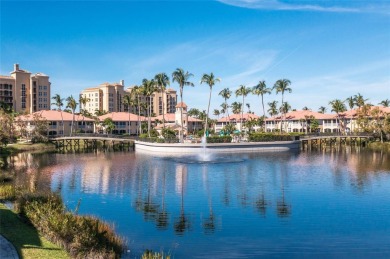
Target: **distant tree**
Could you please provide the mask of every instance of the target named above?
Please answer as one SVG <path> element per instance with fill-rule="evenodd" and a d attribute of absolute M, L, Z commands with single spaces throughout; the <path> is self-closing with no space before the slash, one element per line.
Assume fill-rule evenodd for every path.
<path fill-rule="evenodd" d="M 352 110 L 354 108 L 355 104 L 355 98 L 352 96 L 351 96 L 347 98 L 346 101 L 347 102 L 350 109 Z"/>
<path fill-rule="evenodd" d="M 267 111 L 270 115 L 272 117 L 276 116 L 278 114 L 277 103 L 279 102 L 275 101 L 273 101 L 268 103 L 269 109 Z M 274 125 L 276 125 L 276 118 L 274 118 Z"/>
<path fill-rule="evenodd" d="M 166 107 L 164 105 L 165 101 L 163 98 L 163 93 L 165 92 L 166 88 L 166 87 L 170 85 L 170 80 L 166 73 L 158 73 L 154 78 L 155 81 L 157 86 L 158 91 L 161 93 L 162 105 L 163 124 L 163 128 L 165 128 L 165 111 Z"/>
<path fill-rule="evenodd" d="M 241 113 L 242 107 L 242 103 L 238 102 L 233 102 L 231 106 L 232 106 L 232 110 L 233 114 L 237 114 Z"/>
<path fill-rule="evenodd" d="M 58 94 L 56 94 L 56 95 L 52 97 L 52 101 L 53 100 L 55 101 L 51 104 L 57 106 L 57 109 L 60 111 L 62 123 L 62 134 L 64 134 L 64 123 L 63 119 L 62 108 L 64 104 L 63 101 L 65 100 Z"/>
<path fill-rule="evenodd" d="M 312 110 L 306 106 L 305 105 L 302 109 L 302 110 L 307 111 Z"/>
<path fill-rule="evenodd" d="M 216 116 L 217 116 L 219 120 L 220 112 L 218 109 L 214 109 L 213 113 L 215 117 Z"/>
<path fill-rule="evenodd" d="M 346 110 L 346 108 L 344 102 L 338 99 L 336 99 L 329 102 L 329 105 L 330 103 L 332 109 L 331 111 L 336 113 L 337 115 L 337 124 L 339 128 L 339 131 L 341 131 L 340 124 L 340 113 L 345 112 Z"/>
<path fill-rule="evenodd" d="M 31 132 L 31 142 L 34 143 L 42 142 L 46 142 L 48 141 L 47 134 L 49 126 L 49 124 L 47 120 L 40 114 L 38 113 L 34 113 L 33 116 L 33 124 L 34 126 Z"/>
<path fill-rule="evenodd" d="M 277 95 L 280 91 L 282 95 L 282 100 L 281 107 L 285 106 L 284 105 L 284 92 L 289 92 L 290 94 L 292 90 L 289 86 L 291 85 L 291 81 L 287 79 L 279 79 L 281 80 L 277 80 L 274 85 L 273 88 L 276 92 Z M 282 121 L 281 128 L 283 123 L 284 118 L 283 117 L 283 112 L 282 114 Z M 282 131 L 282 128 L 281 129 Z"/>
<path fill-rule="evenodd" d="M 216 84 L 214 83 L 220 82 L 220 78 L 216 78 L 213 73 L 209 73 L 211 74 L 203 74 L 202 78 L 201 79 L 200 84 L 204 83 L 208 84 L 210 89 L 209 98 L 207 112 L 205 127 L 205 131 L 204 136 L 205 138 L 208 130 L 208 121 L 210 104 L 212 91 L 212 87 Z"/>
<path fill-rule="evenodd" d="M 266 83 L 263 79 L 262 81 L 258 81 L 260 82 L 252 88 L 252 93 L 258 96 L 262 95 L 261 96 L 261 99 L 263 111 L 263 116 L 265 119 L 265 114 L 264 101 L 263 96 L 266 94 L 271 94 L 271 89 L 269 88 L 267 88 Z"/>
<path fill-rule="evenodd" d="M 326 111 L 327 110 L 326 107 L 322 106 L 321 106 L 318 111 L 320 113 L 324 114 Z"/>
<path fill-rule="evenodd" d="M 231 96 L 232 92 L 228 89 L 230 88 L 225 88 L 219 92 L 220 93 L 218 94 L 224 98 L 224 104 L 223 106 L 221 105 L 224 111 L 226 112 L 223 112 L 228 114 L 224 116 L 226 117 L 229 117 L 229 113 L 228 108 L 229 110 L 229 104 L 228 106 L 227 101 Z"/>
<path fill-rule="evenodd" d="M 389 107 L 390 105 L 390 100 L 388 99 L 384 99 L 386 100 L 383 100 L 378 104 L 381 105 L 385 107 Z"/>
<path fill-rule="evenodd" d="M 354 96 L 354 99 L 355 103 L 359 110 L 360 110 L 360 108 L 364 106 L 367 103 L 365 102 L 369 99 L 364 99 L 362 95 L 359 92 L 358 94 Z"/>
<path fill-rule="evenodd" d="M 110 118 L 106 118 L 105 120 L 104 118 L 103 124 L 105 128 L 107 133 L 109 134 L 113 132 L 112 131 L 115 129 L 115 125 L 112 119 Z"/>
<path fill-rule="evenodd" d="M 188 79 L 194 75 L 188 72 L 184 72 L 184 70 L 180 68 L 177 68 L 172 74 L 172 82 L 176 82 L 179 84 L 180 92 L 180 99 L 183 104 L 183 92 L 184 86 L 194 86 L 194 84 L 188 80 Z M 182 108 L 181 111 L 181 123 L 180 140 L 181 144 L 183 141 L 183 131 L 184 133 L 183 121 Z"/>
<path fill-rule="evenodd" d="M 251 92 L 251 88 L 249 88 L 244 85 L 240 85 L 240 87 L 236 90 L 235 95 L 236 93 L 236 97 L 241 96 L 243 97 L 243 100 L 242 105 L 246 106 L 245 105 L 245 97 Z M 240 126 L 240 131 L 242 131 L 243 113 L 244 109 L 242 107 L 241 109 Z"/>
<path fill-rule="evenodd" d="M 67 108 L 71 109 L 72 115 L 72 120 L 70 136 L 72 136 L 74 124 L 75 111 L 77 107 L 78 103 L 76 101 L 73 97 L 72 95 L 66 99 L 67 103 Z"/>

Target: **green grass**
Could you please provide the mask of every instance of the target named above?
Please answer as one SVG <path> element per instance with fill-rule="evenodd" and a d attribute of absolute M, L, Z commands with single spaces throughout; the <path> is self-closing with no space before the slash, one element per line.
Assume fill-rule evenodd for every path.
<path fill-rule="evenodd" d="M 66 258 L 70 258 L 66 252 L 62 249 L 48 241 L 44 237 L 40 236 L 35 228 L 21 221 L 17 215 L 12 211 L 8 209 L 2 204 L 0 202 L 0 234 L 7 238 L 15 247 L 21 259 L 22 258 L 28 259 L 39 258 L 59 258 L 57 259 Z"/>

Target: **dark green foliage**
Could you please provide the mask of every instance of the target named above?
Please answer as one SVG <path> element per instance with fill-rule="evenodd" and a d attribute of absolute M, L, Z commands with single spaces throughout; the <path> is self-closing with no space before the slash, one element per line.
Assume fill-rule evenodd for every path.
<path fill-rule="evenodd" d="M 291 141 L 295 139 L 295 137 L 289 134 L 282 134 L 264 133 L 252 133 L 251 135 L 250 133 L 248 140 L 251 142 L 263 142 L 282 141 Z"/>
<path fill-rule="evenodd" d="M 69 252 L 72 257 L 77 258 L 119 258 L 124 248 L 123 242 L 113 231 L 109 225 L 96 218 L 89 216 L 79 216 L 67 211 L 60 197 L 54 194 L 32 194 L 28 193 L 21 196 L 17 201 L 15 206 L 20 215 L 28 221 L 50 240 L 59 245 Z"/>
<path fill-rule="evenodd" d="M 176 138 L 176 134 L 174 130 L 167 128 L 166 128 L 162 130 L 162 136 L 165 138 Z"/>
<path fill-rule="evenodd" d="M 230 136 L 209 136 L 211 137 L 207 137 L 207 143 L 231 143 L 232 139 L 232 137 Z"/>

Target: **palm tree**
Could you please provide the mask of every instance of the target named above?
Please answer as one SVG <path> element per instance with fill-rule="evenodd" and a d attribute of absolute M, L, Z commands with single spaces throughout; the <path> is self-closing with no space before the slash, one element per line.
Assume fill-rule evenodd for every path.
<path fill-rule="evenodd" d="M 75 111 L 77 107 L 78 103 L 76 101 L 73 97 L 72 95 L 66 99 L 67 103 L 67 108 L 71 109 L 72 113 L 72 120 L 70 136 L 72 136 L 74 123 Z"/>
<path fill-rule="evenodd" d="M 165 101 L 163 98 L 163 93 L 165 92 L 166 88 L 166 87 L 170 85 L 170 80 L 166 73 L 158 73 L 154 78 L 155 81 L 158 89 L 161 94 L 162 104 L 163 125 L 164 130 L 165 128 L 165 109 L 166 109 L 164 105 Z"/>
<path fill-rule="evenodd" d="M 84 114 L 83 115 L 83 125 L 85 128 L 85 116 L 83 111 L 84 111 L 87 104 L 90 100 L 91 99 L 86 96 L 80 95 L 79 99 L 80 109 L 80 113 Z"/>
<path fill-rule="evenodd" d="M 273 89 L 275 89 L 277 95 L 280 91 L 282 94 L 282 102 L 281 106 L 283 107 L 284 101 L 284 92 L 288 92 L 291 93 L 292 89 L 288 86 L 291 85 L 291 81 L 287 79 L 281 79 L 276 81 L 273 87 Z M 281 130 L 282 132 L 283 119 L 283 115 L 282 113 L 282 119 Z"/>
<path fill-rule="evenodd" d="M 263 110 L 263 117 L 265 120 L 265 113 L 264 102 L 263 98 L 264 94 L 271 94 L 271 89 L 266 87 L 266 84 L 264 80 L 260 81 L 259 82 L 259 83 L 252 88 L 252 93 L 258 96 L 261 95 L 262 106 Z"/>
<path fill-rule="evenodd" d="M 390 100 L 388 99 L 384 99 L 386 100 L 382 100 L 379 104 L 385 107 L 389 107 L 390 105 Z"/>
<path fill-rule="evenodd" d="M 147 98 L 149 98 L 149 104 L 147 104 L 147 106 L 148 112 L 147 110 L 148 118 L 148 136 L 150 139 L 151 121 L 151 114 L 152 116 L 151 107 L 151 102 L 153 93 L 156 91 L 156 84 L 154 80 L 143 79 L 142 83 L 143 95 Z"/>
<path fill-rule="evenodd" d="M 128 118 L 129 132 L 129 136 L 131 133 L 131 128 L 130 124 L 131 126 L 130 115 L 130 108 L 133 104 L 134 100 L 132 100 L 132 98 L 131 94 L 126 94 L 123 98 L 122 102 L 123 104 L 123 105 L 127 106 L 128 114 Z"/>
<path fill-rule="evenodd" d="M 332 109 L 331 111 L 336 113 L 337 115 L 337 122 L 339 130 L 339 132 L 341 131 L 340 128 L 339 120 L 340 114 L 341 113 L 347 110 L 346 109 L 344 102 L 338 99 L 336 99 L 329 102 L 330 106 L 331 104 Z"/>
<path fill-rule="evenodd" d="M 219 120 L 220 112 L 218 109 L 214 109 L 213 113 L 215 117 L 216 116 L 217 116 Z"/>
<path fill-rule="evenodd" d="M 57 94 L 56 95 L 52 97 L 52 101 L 53 100 L 55 101 L 51 104 L 57 106 L 57 108 L 60 112 L 61 113 L 62 125 L 63 130 L 62 131 L 62 135 L 64 135 L 64 124 L 62 110 L 62 106 L 64 105 L 63 103 L 64 99 L 59 96 L 61 95 Z"/>
<path fill-rule="evenodd" d="M 355 104 L 355 98 L 352 96 L 348 97 L 345 101 L 347 102 L 350 109 L 351 110 L 354 108 Z"/>
<path fill-rule="evenodd" d="M 182 104 L 183 102 L 183 90 L 184 86 L 194 86 L 194 84 L 192 82 L 188 81 L 191 76 L 193 76 L 194 75 L 188 72 L 184 72 L 184 70 L 180 68 L 177 68 L 172 74 L 172 81 L 178 83 L 180 88 L 180 99 Z M 181 127 L 180 138 L 180 142 L 183 142 L 183 131 L 184 127 L 183 126 L 183 120 L 182 109 L 180 110 L 181 120 Z"/>
<path fill-rule="evenodd" d="M 359 92 L 358 94 L 354 96 L 354 100 L 357 107 L 358 106 L 359 111 L 360 109 L 360 108 L 364 106 L 365 104 L 365 102 L 369 99 L 364 99 L 362 95 Z"/>
<path fill-rule="evenodd" d="M 241 113 L 242 107 L 242 103 L 238 102 L 233 102 L 232 105 L 231 104 L 233 114 L 237 114 Z"/>
<path fill-rule="evenodd" d="M 326 111 L 326 107 L 322 106 L 321 106 L 318 111 L 320 113 L 324 114 Z"/>
<path fill-rule="evenodd" d="M 142 126 L 140 121 L 141 111 L 141 102 L 140 97 L 143 91 L 142 86 L 134 86 L 132 89 L 131 94 L 132 94 L 136 97 L 136 101 L 138 108 L 137 106 L 138 113 L 137 122 L 138 127 L 137 131 L 138 135 L 141 134 L 142 134 Z"/>
<path fill-rule="evenodd" d="M 278 114 L 277 103 L 279 102 L 275 101 L 270 102 L 268 103 L 269 107 L 268 111 L 267 111 L 270 115 L 272 117 L 277 115 Z M 274 126 L 276 121 L 277 120 L 274 120 Z"/>
<path fill-rule="evenodd" d="M 312 110 L 306 106 L 305 105 L 302 109 L 303 111 L 307 111 Z"/>
<path fill-rule="evenodd" d="M 291 106 L 287 103 L 289 102 L 284 102 L 282 106 L 279 108 L 281 113 L 283 114 L 287 114 L 291 109 Z M 283 121 L 283 126 L 287 126 L 285 124 L 285 121 Z M 286 129 L 285 130 L 286 132 Z"/>
<path fill-rule="evenodd" d="M 224 110 L 226 114 L 225 113 L 225 117 L 229 117 L 228 107 L 229 109 L 229 107 L 227 103 L 227 99 L 229 99 L 230 98 L 232 93 L 229 89 L 230 88 L 226 88 L 222 90 L 219 92 L 219 96 L 220 94 L 224 99 L 224 106 L 222 107 Z"/>
<path fill-rule="evenodd" d="M 220 82 L 220 79 L 215 77 L 213 73 L 208 74 L 203 74 L 202 78 L 201 79 L 200 84 L 205 83 L 209 85 L 210 89 L 208 105 L 207 112 L 205 127 L 204 136 L 206 139 L 206 136 L 208 128 L 208 122 L 210 103 L 211 99 L 212 87 L 216 84 L 214 83 Z"/>
<path fill-rule="evenodd" d="M 240 85 L 240 87 L 236 90 L 235 95 L 236 93 L 236 97 L 241 96 L 243 96 L 243 101 L 242 103 L 245 107 L 245 98 L 251 91 L 251 89 L 246 87 L 245 85 Z M 240 132 L 242 131 L 242 127 L 243 113 L 243 109 L 241 109 L 240 126 Z"/>

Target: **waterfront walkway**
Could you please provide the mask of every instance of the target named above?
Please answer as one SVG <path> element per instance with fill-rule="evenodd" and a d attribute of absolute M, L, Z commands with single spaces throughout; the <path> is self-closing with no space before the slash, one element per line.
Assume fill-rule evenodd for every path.
<path fill-rule="evenodd" d="M 0 236 L 0 258 L 5 259 L 19 259 L 19 257 L 13 245 L 5 238 L 1 235 Z"/>

